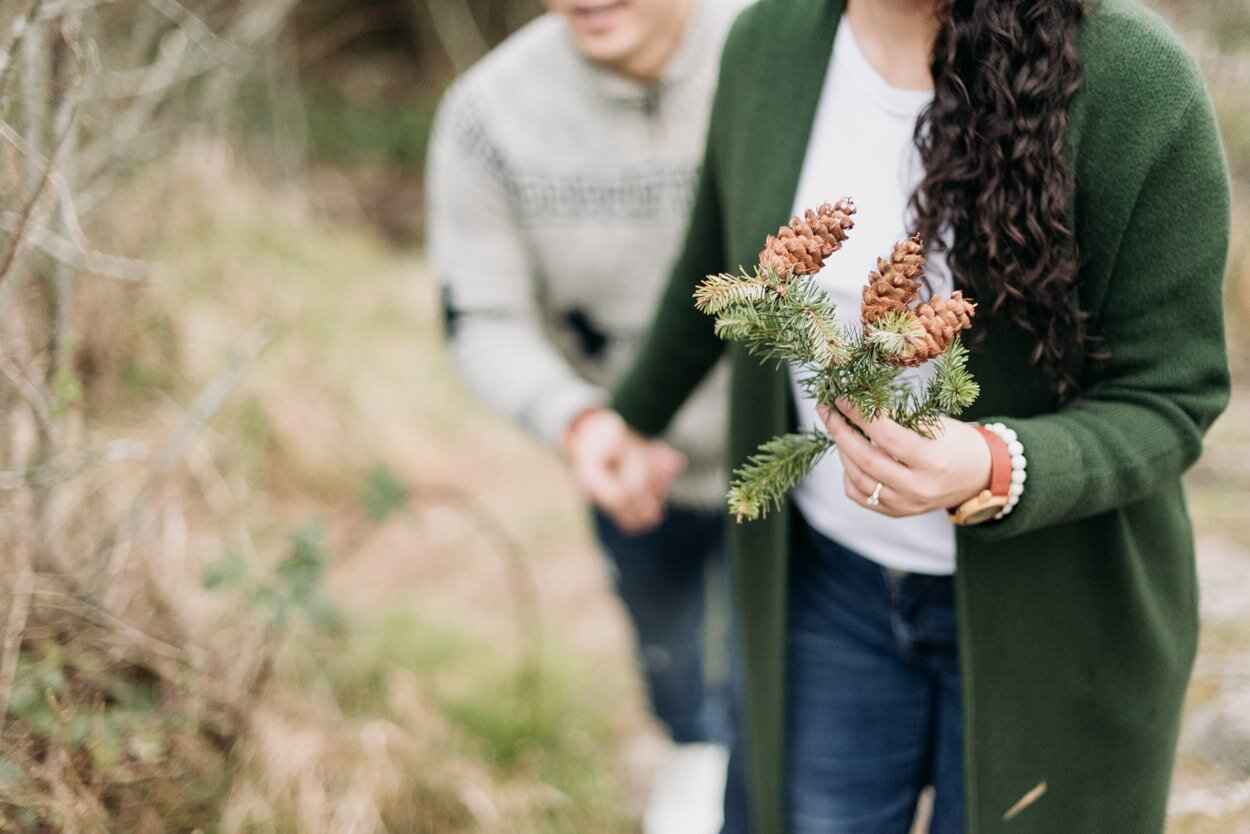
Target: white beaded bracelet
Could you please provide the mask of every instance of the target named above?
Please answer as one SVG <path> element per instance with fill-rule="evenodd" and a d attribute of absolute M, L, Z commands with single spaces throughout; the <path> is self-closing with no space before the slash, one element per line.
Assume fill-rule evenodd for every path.
<path fill-rule="evenodd" d="M 1023 494 L 1027 477 L 1027 459 L 1025 455 L 1023 446 L 1014 430 L 1001 423 L 983 424 L 985 428 L 994 433 L 1003 440 L 1007 446 L 1011 459 L 1011 483 L 1009 489 L 1008 504 L 992 518 L 997 521 L 1012 512 Z"/>

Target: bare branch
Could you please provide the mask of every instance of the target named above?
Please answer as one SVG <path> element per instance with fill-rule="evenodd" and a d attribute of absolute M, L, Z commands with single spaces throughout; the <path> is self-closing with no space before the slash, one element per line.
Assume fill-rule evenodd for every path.
<path fill-rule="evenodd" d="M 183 653 L 181 649 L 147 633 L 105 609 L 86 600 L 72 594 L 50 589 L 34 589 L 28 592 L 29 597 L 39 600 L 46 600 L 43 604 L 71 613 L 96 624 L 114 631 L 146 647 L 154 654 L 171 660 L 183 661 Z"/>
<path fill-rule="evenodd" d="M 4 376 L 27 404 L 35 415 L 41 431 L 46 438 L 56 437 L 56 427 L 52 417 L 50 405 L 45 398 L 42 390 L 26 376 L 9 355 L 0 346 L 0 375 Z"/>
<path fill-rule="evenodd" d="M 84 159 L 82 167 L 87 185 L 79 194 L 78 205 L 85 213 L 110 190 L 113 161 L 123 155 L 133 159 L 136 147 L 144 138 L 145 129 L 167 98 L 165 94 L 186 81 L 217 69 L 223 69 L 216 79 L 220 84 L 227 80 L 233 83 L 252 66 L 261 47 L 273 38 L 298 0 L 271 0 L 271 2 L 249 4 L 247 9 L 219 39 L 240 49 L 247 56 L 245 60 L 224 65 L 208 59 L 203 50 L 198 50 L 200 57 L 192 62 L 192 38 L 183 28 L 175 30 L 182 39 L 163 45 L 160 58 L 151 65 L 115 75 L 124 81 L 103 92 L 104 97 L 136 99 L 112 123 L 108 142 L 100 141 Z"/>
<path fill-rule="evenodd" d="M 177 0 L 147 0 L 148 4 L 182 29 L 196 46 L 213 56 L 216 62 L 222 64 L 241 64 L 247 62 L 250 57 L 245 49 L 220 37 L 198 17 Z"/>
<path fill-rule="evenodd" d="M 123 439 L 104 444 L 96 448 L 85 451 L 73 457 L 49 462 L 23 471 L 0 471 L 0 491 L 14 491 L 32 484 L 47 486 L 58 481 L 71 477 L 99 464 L 150 459 L 150 447 L 144 442 L 131 439 Z"/>
<path fill-rule="evenodd" d="M 167 441 L 156 456 L 157 465 L 135 495 L 129 506 L 95 548 L 94 557 L 88 562 L 103 566 L 107 564 L 103 556 L 123 532 L 133 533 L 142 527 L 144 510 L 151 506 L 159 491 L 180 460 L 185 456 L 193 440 L 225 402 L 262 351 L 272 338 L 272 327 L 267 323 L 261 323 L 244 338 L 223 369 L 205 386 L 192 404 L 180 427 Z"/>
<path fill-rule="evenodd" d="M 13 64 L 13 56 L 16 48 L 33 22 L 44 0 L 30 0 L 25 12 L 17 17 L 10 28 L 3 45 L 0 49 L 0 96 L 3 95 L 9 72 Z"/>
<path fill-rule="evenodd" d="M 244 337 L 239 346 L 230 357 L 226 366 L 202 390 L 193 403 L 178 431 L 169 439 L 157 456 L 157 468 L 145 486 L 146 491 L 155 491 L 186 453 L 193 439 L 224 404 L 250 367 L 272 339 L 272 326 L 267 322 L 259 325 Z"/>
<path fill-rule="evenodd" d="M 8 703 L 15 677 L 22 635 L 26 627 L 34 581 L 28 553 L 22 541 L 8 543 L 16 552 L 16 574 L 10 599 L 7 619 L 0 648 L 0 731 L 2 731 L 8 712 Z"/>
<path fill-rule="evenodd" d="M 91 275 L 129 282 L 139 282 L 147 280 L 152 264 L 146 261 L 129 258 L 82 247 L 70 240 L 48 229 L 44 229 L 37 233 L 32 233 L 30 244 L 58 262 Z M 16 232 L 19 216 L 12 212 L 0 213 L 0 231 L 11 234 Z"/>
<path fill-rule="evenodd" d="M 36 17 L 36 22 L 47 22 L 63 16 L 79 15 L 105 5 L 109 5 L 119 0 L 57 0 L 59 2 L 45 3 L 43 10 Z"/>
<path fill-rule="evenodd" d="M 81 73 L 64 100 L 55 117 L 56 140 L 51 154 L 43 166 L 42 172 L 20 216 L 13 240 L 5 259 L 0 264 L 0 287 L 3 287 L 10 276 L 21 252 L 29 242 L 29 230 L 31 221 L 49 182 L 57 160 L 75 125 L 75 119 L 80 101 L 82 77 Z"/>

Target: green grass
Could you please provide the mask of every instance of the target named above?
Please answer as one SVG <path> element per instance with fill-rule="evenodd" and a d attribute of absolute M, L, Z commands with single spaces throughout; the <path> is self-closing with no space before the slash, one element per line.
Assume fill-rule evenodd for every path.
<path fill-rule="evenodd" d="M 318 86 L 306 90 L 305 101 L 311 150 L 319 161 L 337 163 L 372 161 L 401 166 L 421 165 L 424 160 L 436 102 L 432 101 L 400 105 L 351 101 L 333 88 Z"/>
<path fill-rule="evenodd" d="M 624 788 L 611 765 L 611 755 L 618 745 L 611 707 L 622 699 L 601 676 L 596 676 L 573 652 L 555 642 L 548 646 L 538 666 L 453 626 L 433 622 L 415 606 L 404 606 L 354 620 L 346 644 L 327 644 L 306 656 L 302 671 L 310 688 L 320 680 L 332 690 L 346 720 L 384 719 L 409 724 L 413 715 L 397 705 L 393 693 L 398 679 L 409 678 L 440 717 L 428 731 L 439 756 L 429 766 L 453 768 L 466 760 L 484 768 L 497 785 L 513 785 L 520 792 L 525 813 L 513 820 L 512 832 L 624 832 L 632 830 L 625 814 Z"/>

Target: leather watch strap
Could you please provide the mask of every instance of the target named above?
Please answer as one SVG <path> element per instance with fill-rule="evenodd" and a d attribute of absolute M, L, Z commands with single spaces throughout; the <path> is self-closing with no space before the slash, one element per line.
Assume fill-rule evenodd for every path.
<path fill-rule="evenodd" d="M 1005 496 L 1009 494 L 1012 474 L 1011 455 L 1006 443 L 999 435 L 979 424 L 973 425 L 981 434 L 989 447 L 991 455 L 991 469 L 989 491 L 996 496 Z"/>

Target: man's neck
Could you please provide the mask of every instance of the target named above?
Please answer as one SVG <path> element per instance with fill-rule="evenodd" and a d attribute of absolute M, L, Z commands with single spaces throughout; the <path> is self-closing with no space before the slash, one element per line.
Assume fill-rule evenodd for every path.
<path fill-rule="evenodd" d="M 906 89 L 931 90 L 933 86 L 930 67 L 933 47 L 940 25 L 938 13 L 941 0 L 849 0 L 844 20 L 851 25 L 861 49 L 869 62 L 892 86 Z"/>
<path fill-rule="evenodd" d="M 669 63 L 676 54 L 680 46 L 695 5 L 694 0 L 672 0 L 672 17 L 662 29 L 656 32 L 638 52 L 611 69 L 631 79 L 644 84 L 653 84 L 660 79 Z"/>

